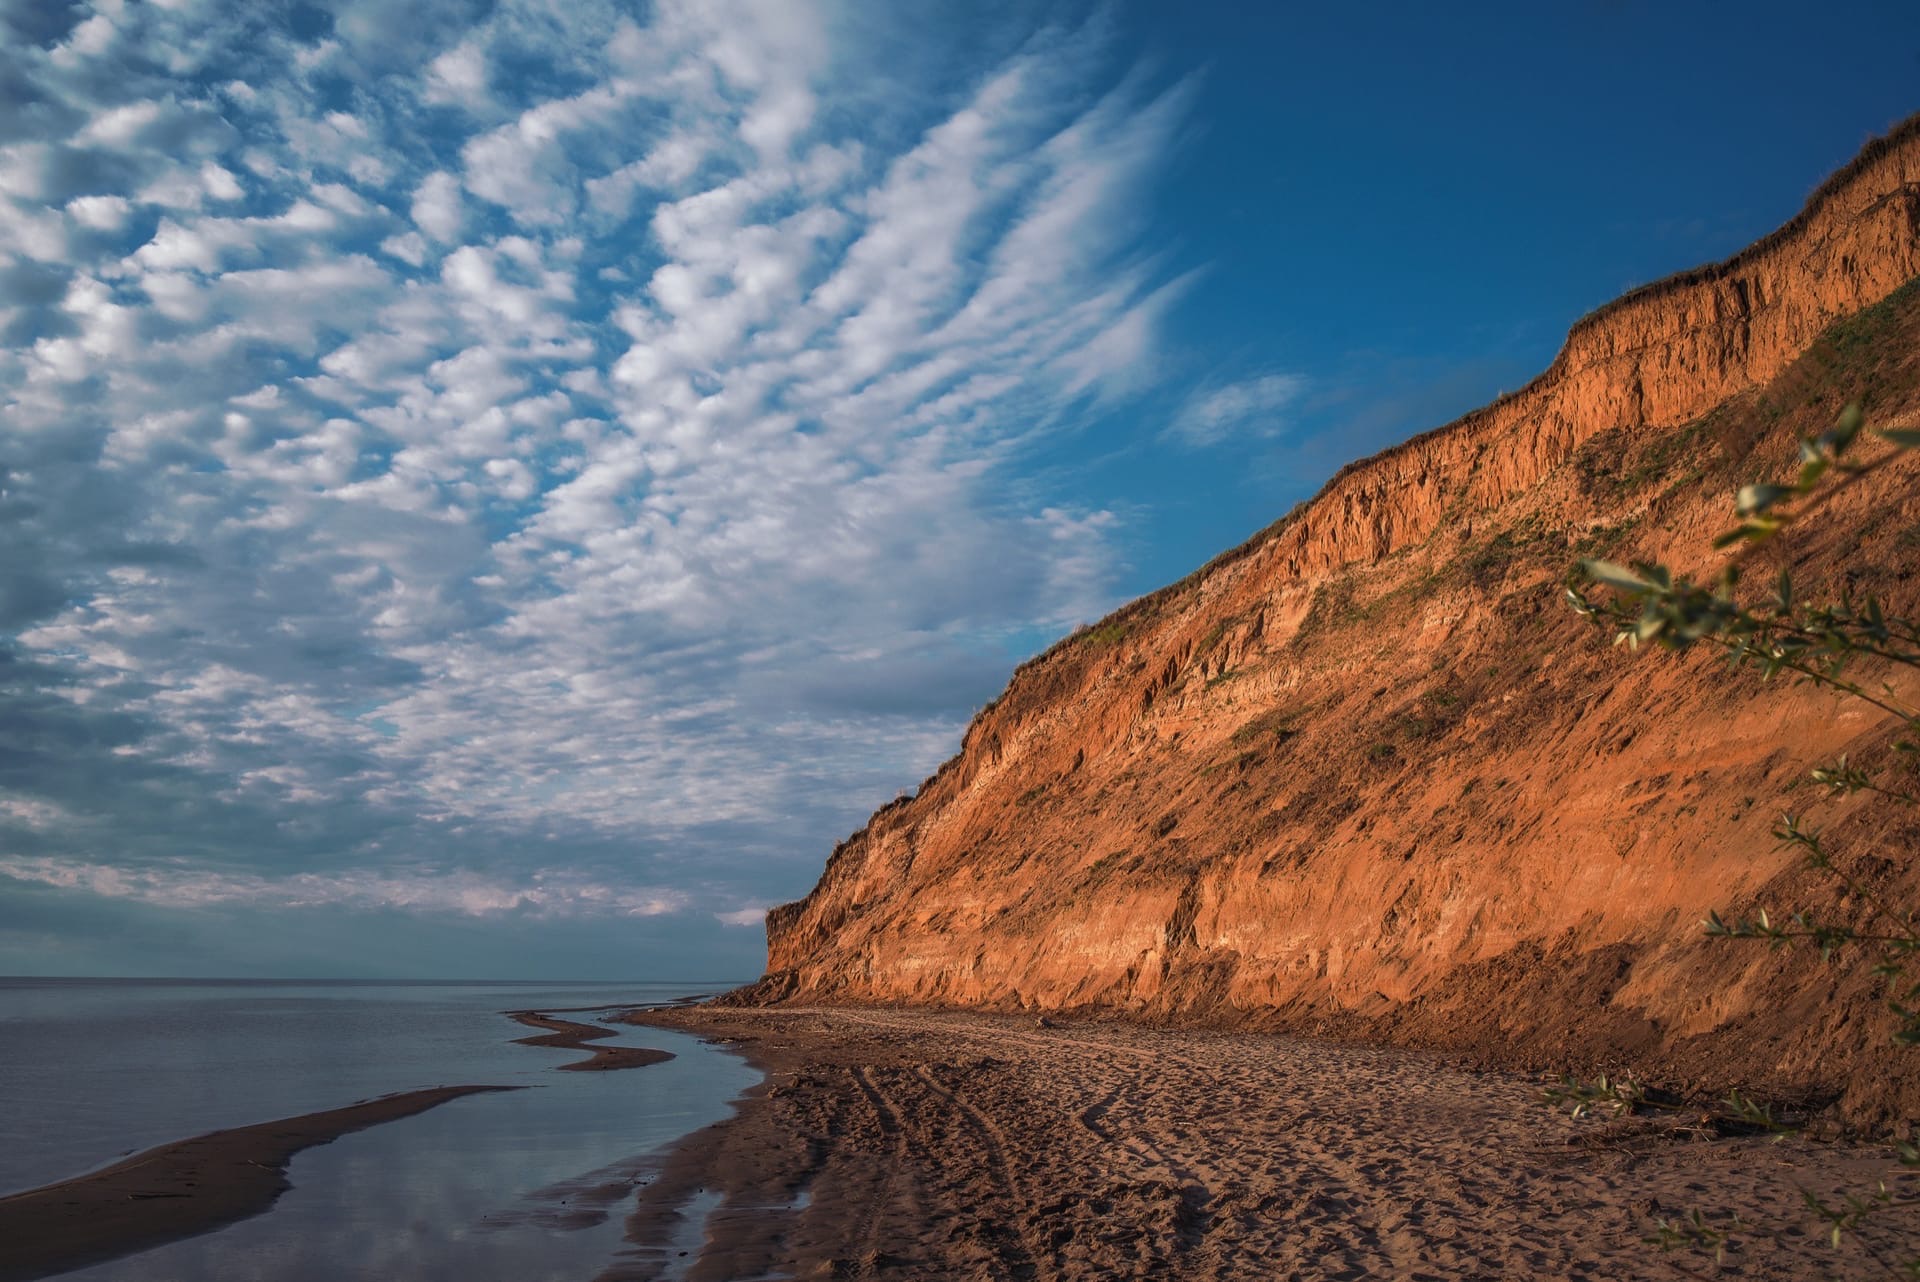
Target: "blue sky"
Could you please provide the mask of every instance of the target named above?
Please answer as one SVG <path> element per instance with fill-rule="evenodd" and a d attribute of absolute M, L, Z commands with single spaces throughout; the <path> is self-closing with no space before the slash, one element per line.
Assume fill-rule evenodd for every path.
<path fill-rule="evenodd" d="M 1729 253 L 1781 222 L 1866 139 L 1920 105 L 1920 13 L 1907 5 L 1752 6 L 1591 3 L 1562 6 L 762 3 L 82 4 L 0 4 L 0 973 L 750 977 L 762 961 L 759 911 L 808 889 L 833 842 L 936 766 L 1015 663 L 1077 623 L 1189 570 L 1304 499 L 1339 465 L 1485 401 L 1546 365 L 1573 318 L 1634 284 Z"/>

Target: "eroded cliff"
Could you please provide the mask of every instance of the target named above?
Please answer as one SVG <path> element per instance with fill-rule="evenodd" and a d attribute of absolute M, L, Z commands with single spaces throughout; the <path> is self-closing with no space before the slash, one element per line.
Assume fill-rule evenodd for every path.
<path fill-rule="evenodd" d="M 1576 555 L 1651 556 L 1706 572 L 1732 485 L 1780 470 L 1795 433 L 1820 429 L 1850 399 L 1864 396 L 1877 422 L 1912 422 L 1920 405 L 1920 288 L 1904 285 L 1920 273 L 1920 116 L 1829 179 L 1795 221 L 1732 260 L 1638 290 L 1581 321 L 1548 371 L 1502 401 L 1342 471 L 1311 503 L 1180 583 L 1140 600 L 1022 666 L 940 772 L 834 851 L 814 892 L 769 914 L 769 974 L 746 997 L 1112 1009 L 1153 1016 L 1239 1021 L 1467 1048 L 1513 1063 L 1631 1063 L 1642 1071 L 1840 1094 L 1851 1068 L 1882 1054 L 1886 1028 L 1872 977 L 1699 938 L 1706 910 L 1821 903 L 1845 913 L 1769 836 L 1781 808 L 1805 808 L 1875 852 L 1871 875 L 1911 893 L 1914 843 L 1899 814 L 1793 791 L 1821 754 L 1883 752 L 1887 723 L 1818 691 L 1721 675 L 1706 656 L 1628 659 L 1558 605 L 1561 580 Z M 1920 589 L 1912 467 L 1852 491 L 1827 522 L 1780 551 L 1808 578 L 1879 592 L 1911 608 Z M 1855 1112 L 1920 1112 L 1885 1094 L 1852 1100 Z"/>

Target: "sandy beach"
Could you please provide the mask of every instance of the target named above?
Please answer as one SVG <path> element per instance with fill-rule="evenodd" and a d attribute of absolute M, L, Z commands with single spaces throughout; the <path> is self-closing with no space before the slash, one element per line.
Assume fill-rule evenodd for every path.
<path fill-rule="evenodd" d="M 635 1013 L 631 1018 L 727 1040 L 770 1074 L 734 1117 L 679 1144 L 630 1217 L 628 1254 L 599 1280 L 855 1277 L 934 1279 L 1450 1279 L 1884 1276 L 1871 1251 L 1920 1251 L 1914 1219 L 1834 1250 L 1804 1217 L 1801 1191 L 1867 1190 L 1881 1177 L 1906 1190 L 1885 1149 L 1791 1139 L 1704 1139 L 1687 1118 L 1571 1118 L 1544 1103 L 1538 1079 L 1460 1069 L 1416 1053 L 1273 1036 L 880 1009 L 696 1009 Z M 1698 1210 L 1718 1222 L 1731 1210 L 1786 1230 L 1769 1244 L 1739 1232 L 1725 1255 L 1659 1251 L 1643 1242 L 1658 1222 Z M 707 1211 L 704 1240 L 692 1217 Z"/>
<path fill-rule="evenodd" d="M 1544 1103 L 1539 1079 L 1463 1068 L 1414 1052 L 1250 1033 L 1176 1030 L 1120 1023 L 875 1008 L 755 1009 L 684 1007 L 631 1012 L 628 1020 L 698 1033 L 744 1055 L 768 1075 L 728 1120 L 688 1137 L 616 1191 L 631 1198 L 624 1249 L 597 1282 L 863 1277 L 913 1279 L 1426 1279 L 1853 1278 L 1885 1275 L 1874 1257 L 1920 1251 L 1920 1224 L 1909 1218 L 1833 1249 L 1802 1212 L 1802 1192 L 1866 1191 L 1883 1177 L 1900 1197 L 1920 1192 L 1920 1181 L 1898 1178 L 1885 1148 L 1804 1140 L 1713 1139 L 1688 1116 L 1574 1119 Z M 286 1163 L 300 1149 L 488 1087 L 421 1090 L 164 1145 L 89 1175 L 0 1200 L 0 1282 L 29 1280 L 207 1231 L 267 1209 L 286 1186 Z M 1785 1230 L 1770 1241 L 1736 1230 L 1725 1256 L 1656 1250 L 1643 1239 L 1696 1209 L 1718 1224 L 1736 1209 L 1749 1221 Z M 524 1010 L 532 1044 L 596 1051 L 601 1028 Z M 571 1069 L 631 1066 L 593 1055 Z"/>

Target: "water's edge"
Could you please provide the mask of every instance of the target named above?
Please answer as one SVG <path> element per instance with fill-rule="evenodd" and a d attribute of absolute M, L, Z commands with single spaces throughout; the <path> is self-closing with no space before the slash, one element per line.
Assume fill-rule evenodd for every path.
<path fill-rule="evenodd" d="M 389 1276 L 468 1282 L 555 1282 L 592 1276 L 620 1250 L 624 1201 L 651 1179 L 656 1158 L 695 1132 L 727 1115 L 762 1076 L 736 1056 L 682 1034 L 607 1022 L 621 1012 L 678 1005 L 686 986 L 667 993 L 626 993 L 627 1000 L 584 1005 L 548 990 L 537 1008 L 517 993 L 494 992 L 492 1008 L 447 1005 L 408 1007 L 416 995 L 346 994 L 349 1022 L 373 1009 L 387 1027 L 425 1017 L 436 1046 L 377 1068 L 411 1075 L 421 1069 L 490 1086 L 416 1089 L 152 1145 L 97 1163 L 87 1172 L 0 1198 L 0 1239 L 10 1242 L 0 1282 L 60 1275 L 89 1282 L 160 1282 L 217 1276 L 241 1282 L 295 1282 Z M 299 1014 L 300 1055 L 321 1056 L 337 1009 L 323 1004 Z M 256 1068 L 237 1093 L 254 1101 L 274 1095 L 272 1074 Z M 241 1167 L 247 1196 L 234 1199 L 209 1153 Z M 18 1072 L 0 1083 L 0 1102 L 15 1103 L 34 1082 Z M 74 1207 L 88 1187 L 101 1191 L 101 1208 Z M 221 1072 L 215 1060 L 198 1064 L 194 1085 Z M 268 1021 L 260 1036 L 287 1035 L 287 1022 Z M 68 1204 L 64 1235 L 47 1207 Z M 193 1041 L 191 1028 L 168 1032 L 168 1043 Z M 469 1057 L 459 1047 L 475 1040 L 492 1042 Z M 197 1165 L 167 1167 L 185 1149 Z M 464 1078 L 465 1068 L 509 1069 Z M 313 1073 L 293 1086 L 313 1095 Z M 636 1066 L 637 1071 L 553 1071 Z M 67 1092 L 84 1109 L 84 1090 Z M 123 1074 L 139 1071 L 123 1057 Z"/>

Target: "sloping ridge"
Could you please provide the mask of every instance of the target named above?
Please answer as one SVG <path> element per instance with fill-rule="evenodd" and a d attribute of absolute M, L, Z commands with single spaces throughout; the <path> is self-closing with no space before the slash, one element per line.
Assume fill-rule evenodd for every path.
<path fill-rule="evenodd" d="M 1793 221 L 1728 259 L 1637 288 L 1576 322 L 1555 361 L 1525 387 L 1461 418 L 1340 470 L 1283 536 L 1276 552 L 1296 575 L 1320 572 L 1343 560 L 1373 559 L 1430 535 L 1443 500 L 1461 495 L 1471 508 L 1489 509 L 1535 483 L 1583 441 L 1608 427 L 1663 428 L 1687 423 L 1735 394 L 1775 377 L 1832 322 L 1884 297 L 1920 271 L 1920 114 L 1873 142 L 1819 187 Z"/>
<path fill-rule="evenodd" d="M 1777 469 L 1787 442 L 1863 394 L 1879 422 L 1910 421 L 1920 400 L 1920 296 L 1905 285 L 1920 272 L 1920 115 L 1869 145 L 1783 228 L 1731 259 L 1638 289 L 1582 319 L 1543 375 L 1485 408 L 1340 471 L 1314 500 L 1184 580 L 1129 605 L 1021 666 L 939 772 L 834 850 L 813 892 L 768 914 L 769 973 L 737 1000 L 896 1001 L 1119 1011 L 1141 1016 L 1261 1024 L 1472 1050 L 1504 1063 L 1600 1064 L 1839 1096 L 1880 1051 L 1885 1026 L 1872 980 L 1701 940 L 1693 925 L 1706 910 L 1824 895 L 1767 837 L 1782 794 L 1820 752 L 1884 748 L 1886 725 L 1813 691 L 1731 683 L 1698 662 L 1625 661 L 1554 603 L 1574 555 L 1651 555 L 1707 568 L 1706 539 L 1725 521 L 1727 486 Z M 1845 565 L 1848 585 L 1913 605 L 1911 472 L 1859 489 L 1792 552 L 1803 577 Z M 1915 888 L 1897 817 L 1841 803 L 1826 809 L 1837 833 L 1870 834 L 1880 876 L 1899 894 Z M 1856 1090 L 1847 1103 L 1861 1116 L 1920 1104 Z"/>

